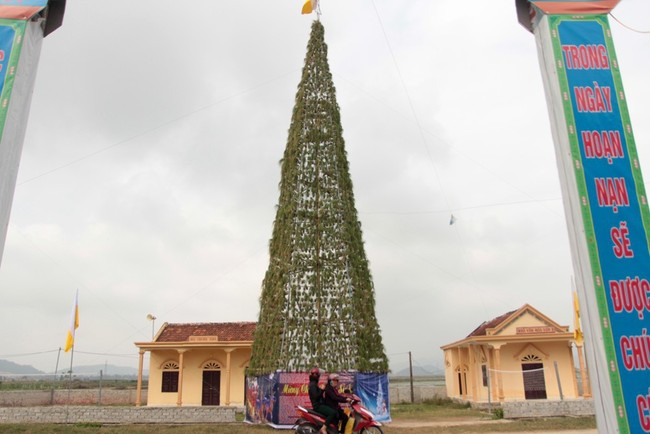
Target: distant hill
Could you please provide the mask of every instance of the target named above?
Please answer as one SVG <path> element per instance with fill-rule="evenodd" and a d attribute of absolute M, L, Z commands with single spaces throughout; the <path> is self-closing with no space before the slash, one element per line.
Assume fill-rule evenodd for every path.
<path fill-rule="evenodd" d="M 25 375 L 36 374 L 43 374 L 43 372 L 29 365 L 23 365 L 17 364 L 13 362 L 5 360 L 0 360 L 0 375 L 5 374 L 21 374 Z"/>
<path fill-rule="evenodd" d="M 93 365 L 73 366 L 73 374 L 85 376 L 99 376 L 101 370 L 103 376 L 136 377 L 138 372 L 136 368 L 102 364 L 97 365 Z M 38 375 L 53 374 L 53 372 L 43 372 L 29 365 L 21 365 L 5 360 L 0 360 L 0 375 Z M 58 374 L 68 371 L 69 367 L 66 367 L 59 370 Z M 143 373 L 146 377 L 147 372 Z"/>
<path fill-rule="evenodd" d="M 73 366 L 73 373 L 81 375 L 99 375 L 100 371 L 102 371 L 102 375 L 107 376 L 137 376 L 138 372 L 136 368 L 127 367 L 111 365 L 99 364 L 95 365 Z"/>
<path fill-rule="evenodd" d="M 444 371 L 441 370 L 435 366 L 431 365 L 432 366 L 413 366 L 413 376 L 431 376 L 444 375 Z M 390 376 L 399 377 L 410 377 L 410 369 L 407 367 L 391 373 Z"/>

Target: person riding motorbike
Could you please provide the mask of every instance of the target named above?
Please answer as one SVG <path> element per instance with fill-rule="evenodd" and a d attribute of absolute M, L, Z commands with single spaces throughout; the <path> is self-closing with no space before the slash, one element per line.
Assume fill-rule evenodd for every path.
<path fill-rule="evenodd" d="M 335 372 L 329 375 L 327 384 L 324 391 L 324 404 L 335 413 L 333 418 L 328 417 L 326 424 L 327 426 L 330 421 L 335 423 L 335 426 L 338 426 L 338 422 L 341 421 L 341 433 L 344 430 L 348 420 L 348 417 L 338 404 L 343 403 L 350 402 L 351 399 L 338 393 L 339 376 Z M 320 430 L 322 433 L 327 431 Z"/>
<path fill-rule="evenodd" d="M 309 375 L 309 384 L 308 391 L 313 410 L 321 414 L 326 417 L 325 425 L 322 426 L 320 430 L 320 434 L 327 434 L 327 425 L 332 422 L 337 418 L 337 409 L 332 408 L 325 403 L 324 390 L 319 386 L 320 372 L 318 368 L 312 368 Z"/>

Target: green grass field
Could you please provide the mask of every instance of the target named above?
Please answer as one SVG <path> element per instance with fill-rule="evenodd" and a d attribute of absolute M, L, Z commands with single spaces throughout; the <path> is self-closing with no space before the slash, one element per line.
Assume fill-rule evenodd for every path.
<path fill-rule="evenodd" d="M 384 434 L 461 434 L 480 433 L 485 434 L 503 432 L 517 433 L 535 431 L 545 431 L 553 433 L 569 430 L 592 429 L 596 427 L 594 417 L 582 418 L 553 418 L 509 421 L 496 419 L 492 414 L 471 409 L 466 406 L 455 404 L 447 400 L 439 400 L 417 404 L 394 404 L 391 409 L 392 423 L 384 426 Z M 88 434 L 92 433 L 105 434 L 111 433 L 138 434 L 150 433 L 161 434 L 246 434 L 291 432 L 275 430 L 267 426 L 260 426 L 241 423 L 232 424 L 160 425 L 144 424 L 122 425 L 100 424 L 76 424 L 72 425 L 54 424 L 0 424 L 0 433 L 48 434 L 57 433 Z"/>

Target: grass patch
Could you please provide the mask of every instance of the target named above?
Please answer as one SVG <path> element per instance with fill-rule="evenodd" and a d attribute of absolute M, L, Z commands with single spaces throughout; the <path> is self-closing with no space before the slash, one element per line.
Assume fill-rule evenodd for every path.
<path fill-rule="evenodd" d="M 426 400 L 420 403 L 400 403 L 391 405 L 391 416 L 393 420 L 406 419 L 414 419 L 423 418 L 428 420 L 435 419 L 464 418 L 474 418 L 481 419 L 491 417 L 485 413 L 479 410 L 472 409 L 468 403 L 459 403 L 447 398 L 435 398 Z"/>
<path fill-rule="evenodd" d="M 503 419 L 504 417 L 504 412 L 502 408 L 500 407 L 496 407 L 498 408 L 495 408 L 491 411 L 495 419 Z"/>

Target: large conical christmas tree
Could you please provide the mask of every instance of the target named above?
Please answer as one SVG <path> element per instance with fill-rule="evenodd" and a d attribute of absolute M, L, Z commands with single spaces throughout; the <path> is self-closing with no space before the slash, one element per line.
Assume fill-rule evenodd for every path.
<path fill-rule="evenodd" d="M 387 372 L 388 364 L 375 314 L 374 289 L 363 244 L 361 227 L 357 217 L 335 90 L 327 59 L 327 47 L 324 41 L 324 29 L 320 21 L 314 21 L 301 80 L 298 89 L 282 165 L 279 202 L 270 245 L 270 263 L 263 282 L 258 325 L 256 330 L 249 370 L 252 375 L 268 374 L 277 370 L 306 371 L 314 365 L 331 372 L 354 370 L 365 372 Z"/>

